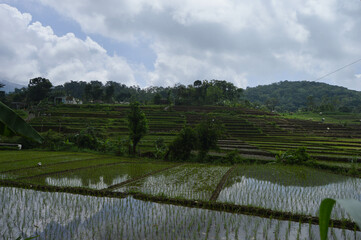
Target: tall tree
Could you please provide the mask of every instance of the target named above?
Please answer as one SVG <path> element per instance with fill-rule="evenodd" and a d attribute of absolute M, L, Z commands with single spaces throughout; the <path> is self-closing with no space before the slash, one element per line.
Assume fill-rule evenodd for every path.
<path fill-rule="evenodd" d="M 104 98 L 107 103 L 112 103 L 113 101 L 114 94 L 115 90 L 115 88 L 114 84 L 111 84 L 113 83 L 108 81 L 105 86 L 105 93 Z"/>
<path fill-rule="evenodd" d="M 129 135 L 130 140 L 132 144 L 132 153 L 135 154 L 137 145 L 142 138 L 147 134 L 148 130 L 148 122 L 144 113 L 140 108 L 140 103 L 135 101 L 130 104 L 130 111 L 127 117 L 128 121 Z"/>
<path fill-rule="evenodd" d="M 219 122 L 212 118 L 208 118 L 196 126 L 196 131 L 198 140 L 198 144 L 199 154 L 198 156 L 200 160 L 203 160 L 207 155 L 209 150 L 212 149 L 216 149 L 217 147 L 217 143 L 218 139 L 222 136 L 223 130 L 223 128 Z"/>
<path fill-rule="evenodd" d="M 46 98 L 49 94 L 52 87 L 52 85 L 50 81 L 48 79 L 40 77 L 35 78 L 29 80 L 28 89 L 27 100 L 30 102 L 37 103 Z"/>

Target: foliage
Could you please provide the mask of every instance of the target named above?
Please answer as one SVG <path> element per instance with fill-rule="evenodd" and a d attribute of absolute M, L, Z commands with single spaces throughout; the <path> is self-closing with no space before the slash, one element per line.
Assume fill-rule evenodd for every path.
<path fill-rule="evenodd" d="M 213 119 L 209 118 L 209 119 L 203 121 L 199 124 L 194 129 L 186 125 L 180 132 L 174 141 L 170 144 L 169 149 L 168 155 L 171 160 L 182 161 L 190 160 L 189 159 L 193 150 L 198 150 L 198 161 L 207 161 L 206 157 L 209 150 L 213 148 L 217 148 L 217 142 L 219 138 L 223 132 L 223 129 L 221 125 Z"/>
<path fill-rule="evenodd" d="M 321 240 L 326 240 L 327 238 L 329 224 L 331 212 L 335 203 L 337 202 L 340 206 L 344 208 L 349 215 L 351 216 L 361 230 L 361 202 L 358 201 L 353 199 L 337 199 L 327 198 L 322 200 L 319 211 L 319 227 Z"/>
<path fill-rule="evenodd" d="M 94 128 L 92 127 L 87 127 L 87 128 L 83 130 L 78 134 L 77 134 L 74 136 L 72 141 L 80 148 L 85 148 L 93 150 L 98 150 L 98 149 L 100 145 L 100 139 L 102 138 L 102 134 Z"/>
<path fill-rule="evenodd" d="M 189 159 L 191 155 L 191 151 L 195 149 L 197 144 L 197 137 L 196 133 L 193 128 L 189 127 L 190 126 L 185 126 L 179 133 L 172 143 L 169 146 L 169 150 L 167 156 L 170 160 L 177 161 L 184 161 Z"/>
<path fill-rule="evenodd" d="M 48 96 L 52 87 L 52 85 L 50 81 L 48 79 L 40 77 L 38 77 L 29 80 L 28 88 L 27 101 L 30 102 L 37 103 L 39 102 Z"/>
<path fill-rule="evenodd" d="M 43 139 L 42 138 L 36 131 L 19 116 L 11 109 L 1 102 L 0 103 L 0 135 L 9 136 L 7 137 L 12 136 L 17 134 L 29 139 L 30 139 L 36 142 L 41 143 Z"/>
<path fill-rule="evenodd" d="M 246 160 L 242 158 L 237 150 L 233 150 L 233 151 L 227 153 L 225 158 L 224 159 L 224 163 L 234 164 L 243 162 Z"/>
<path fill-rule="evenodd" d="M 220 123 L 219 123 L 213 118 L 208 118 L 200 123 L 196 126 L 197 142 L 198 143 L 197 148 L 199 151 L 199 156 L 198 154 L 199 160 L 200 160 L 204 159 L 210 149 L 217 149 L 217 142 L 218 140 L 221 136 L 223 132 L 223 129 Z"/>
<path fill-rule="evenodd" d="M 43 139 L 42 147 L 44 147 L 51 150 L 57 150 L 64 145 L 65 145 L 65 138 L 63 134 L 59 133 L 56 132 L 50 129 L 47 132 L 41 133 L 41 137 L 42 136 L 44 140 Z"/>
<path fill-rule="evenodd" d="M 155 157 L 159 159 L 163 158 L 166 152 L 167 147 L 165 143 L 164 144 L 164 139 L 162 138 L 158 138 L 155 142 Z"/>
<path fill-rule="evenodd" d="M 148 122 L 144 113 L 140 108 L 140 104 L 137 102 L 132 102 L 130 105 L 130 112 L 128 113 L 127 120 L 128 118 L 129 139 L 131 140 L 132 146 L 132 154 L 136 154 L 136 147 L 140 140 L 147 134 L 148 130 Z"/>
<path fill-rule="evenodd" d="M 293 149 L 285 151 L 286 152 L 281 152 L 276 155 L 276 161 L 280 163 L 289 164 L 301 164 L 305 163 L 311 159 L 308 153 L 307 152 L 305 147 L 300 147 L 294 150 Z"/>
<path fill-rule="evenodd" d="M 284 81 L 276 83 L 249 88 L 244 91 L 245 98 L 252 102 L 261 105 L 267 106 L 269 110 L 275 109 L 278 111 L 296 111 L 301 109 L 311 111 L 334 111 L 336 110 L 346 112 L 352 111 L 357 112 L 361 112 L 361 93 L 356 91 L 346 89 L 345 87 L 333 86 L 325 83 L 302 81 Z"/>

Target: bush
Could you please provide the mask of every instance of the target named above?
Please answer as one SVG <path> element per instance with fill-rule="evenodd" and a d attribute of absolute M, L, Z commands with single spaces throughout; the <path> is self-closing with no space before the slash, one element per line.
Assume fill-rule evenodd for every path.
<path fill-rule="evenodd" d="M 164 142 L 164 139 L 162 138 L 158 138 L 155 142 L 155 153 L 154 151 L 155 158 L 161 159 L 162 158 L 163 158 L 166 152 L 166 146 Z"/>
<path fill-rule="evenodd" d="M 306 151 L 306 148 L 304 147 L 300 147 L 295 150 L 288 150 L 284 152 L 281 152 L 276 155 L 276 161 L 280 163 L 289 164 L 302 164 L 307 162 L 311 159 L 309 155 Z"/>
<path fill-rule="evenodd" d="M 190 127 L 185 126 L 182 130 L 181 130 L 179 134 L 176 138 L 169 146 L 169 150 L 165 157 L 165 158 L 169 158 L 170 160 L 177 161 L 185 161 L 189 159 L 191 155 L 191 151 L 194 150 L 197 143 L 197 137 L 195 131 Z"/>
<path fill-rule="evenodd" d="M 43 140 L 42 147 L 51 150 L 60 150 L 65 144 L 65 137 L 64 135 L 54 131 L 50 129 L 46 132 L 44 132 L 40 134 L 43 138 Z"/>
<path fill-rule="evenodd" d="M 83 130 L 78 134 L 76 134 L 73 138 L 74 143 L 80 148 L 85 148 L 93 150 L 99 150 L 101 143 L 99 139 L 102 139 L 102 137 L 101 133 L 92 127 L 87 127 L 87 128 Z"/>
<path fill-rule="evenodd" d="M 237 150 L 232 150 L 234 151 L 229 152 L 224 159 L 224 163 L 234 164 L 244 162 L 245 160 L 245 159 L 241 157 Z"/>

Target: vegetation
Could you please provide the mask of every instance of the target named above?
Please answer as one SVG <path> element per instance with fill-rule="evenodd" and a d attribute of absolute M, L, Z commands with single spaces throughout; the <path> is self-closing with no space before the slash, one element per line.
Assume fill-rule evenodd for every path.
<path fill-rule="evenodd" d="M 147 134 L 148 130 L 148 122 L 144 113 L 140 108 L 140 104 L 137 102 L 132 102 L 130 105 L 130 111 L 127 117 L 128 121 L 129 135 L 130 140 L 132 144 L 132 154 L 135 154 L 137 145 L 142 138 Z"/>
<path fill-rule="evenodd" d="M 349 90 L 343 87 L 329 85 L 325 83 L 304 81 L 284 81 L 276 83 L 250 88 L 248 88 L 243 92 L 246 99 L 252 102 L 256 105 L 265 106 L 270 110 L 276 110 L 280 112 L 289 111 L 294 112 L 301 109 L 311 111 L 321 112 L 329 111 L 352 112 L 361 112 L 361 93 L 357 91 Z"/>
<path fill-rule="evenodd" d="M 317 237 L 318 207 L 323 198 L 357 198 L 360 191 L 361 170 L 359 157 L 361 132 L 358 113 L 342 113 L 339 103 L 344 103 L 345 97 L 339 102 L 331 102 L 337 112 L 323 111 L 332 109 L 316 98 L 309 98 L 306 107 L 296 106 L 307 112 L 279 115 L 268 110 L 279 110 L 279 100 L 272 99 L 262 106 L 247 101 L 241 90 L 223 80 L 202 81 L 196 80 L 193 85 L 142 89 L 109 82 L 104 85 L 100 81 L 84 82 L 72 82 L 52 88 L 44 94 L 44 99 L 31 99 L 29 87 L 4 96 L 9 104 L 17 98 L 25 103 L 25 109 L 15 111 L 40 133 L 42 145 L 30 144 L 26 146 L 43 151 L 0 151 L 0 185 L 50 191 L 84 194 L 97 197 L 90 200 L 87 196 L 83 198 L 84 207 L 90 201 L 96 201 L 87 211 L 103 204 L 101 196 L 120 198 L 130 196 L 125 199 L 114 199 L 103 209 L 107 214 L 100 212 L 86 215 L 111 222 L 117 218 L 111 206 L 124 200 L 129 204 L 125 210 L 128 214 L 135 211 L 131 207 L 141 206 L 137 211 L 146 214 L 148 207 L 133 198 L 197 208 L 202 213 L 206 207 L 208 212 L 187 221 L 193 221 L 186 230 L 183 223 L 176 233 L 164 231 L 162 237 L 181 236 L 188 238 L 260 238 L 291 239 Z M 161 226 L 156 220 L 142 219 L 127 223 L 122 220 L 122 227 L 116 230 L 103 221 L 85 221 L 81 224 L 72 220 L 74 235 L 60 235 L 64 238 L 80 237 L 79 229 L 85 229 L 92 237 L 107 228 L 108 236 L 122 236 L 126 238 L 160 238 L 155 229 Z M 334 238 L 359 238 L 360 234 L 349 216 L 337 206 L 331 216 L 333 227 L 330 232 Z M 218 210 L 221 216 L 234 218 L 224 212 L 251 214 L 269 219 L 250 220 L 254 233 L 249 232 L 251 228 L 238 229 L 244 225 L 233 219 L 229 227 L 221 225 L 225 218 L 209 225 L 205 217 L 216 214 L 213 210 Z M 8 196 L 0 199 L 2 208 L 15 193 L 25 197 L 29 193 L 37 196 L 39 201 L 48 201 L 47 193 L 39 194 L 30 190 L 9 190 L 0 186 L 0 191 Z M 44 227 L 37 233 L 30 224 L 23 237 L 37 235 L 42 237 L 55 236 L 68 227 Z M 54 97 L 66 95 L 79 98 L 88 104 L 53 104 Z M 11 224 L 5 223 L 6 236 L 18 236 L 20 231 L 12 229 Z M 80 206 L 58 193 L 57 197 L 78 211 Z M 181 221 L 171 209 L 163 222 Z M 23 136 L 8 137 L 4 140 L 11 142 L 22 142 Z M 147 221 L 156 221 L 151 230 L 142 224 Z M 48 81 L 39 79 L 32 84 L 34 88 Z M 144 229 L 138 235 L 131 233 L 133 225 L 137 229 Z M 22 135 L 8 126 L 3 132 L 10 131 Z M 11 221 L 18 221 L 15 216 Z"/>
<path fill-rule="evenodd" d="M 301 147 L 294 150 L 291 149 L 284 152 L 281 152 L 276 155 L 276 161 L 280 163 L 289 164 L 303 164 L 307 163 L 310 159 L 310 157 L 308 153 L 307 152 L 305 147 Z"/>
<path fill-rule="evenodd" d="M 321 240 L 325 240 L 329 238 L 327 238 L 330 219 L 331 212 L 336 202 L 344 208 L 348 214 L 350 214 L 355 221 L 359 228 L 360 230 L 361 228 L 361 202 L 358 201 L 353 199 L 337 199 L 327 198 L 322 200 L 320 207 L 320 219 L 319 224 L 320 234 Z"/>
<path fill-rule="evenodd" d="M 11 109 L 1 102 L 0 103 L 0 135 L 7 136 L 7 137 L 12 136 L 18 134 L 27 138 L 31 140 L 33 140 L 39 143 L 42 142 L 42 137 L 29 125 L 19 116 Z"/>

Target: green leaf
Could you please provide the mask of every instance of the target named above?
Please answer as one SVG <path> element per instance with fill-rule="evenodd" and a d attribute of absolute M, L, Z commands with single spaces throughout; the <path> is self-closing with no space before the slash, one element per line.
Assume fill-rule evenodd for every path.
<path fill-rule="evenodd" d="M 334 205 L 336 201 L 335 200 L 330 198 L 327 198 L 322 200 L 319 211 L 319 227 L 321 240 L 326 240 L 327 238 L 329 223 L 331 212 Z"/>
<path fill-rule="evenodd" d="M 28 124 L 18 115 L 11 109 L 1 102 L 0 103 L 0 135 L 8 136 L 12 136 L 16 134 L 20 135 L 35 141 L 39 143 L 41 143 L 43 139 L 42 138 L 36 130 L 35 130 Z"/>
<path fill-rule="evenodd" d="M 358 201 L 353 199 L 335 199 L 327 198 L 322 200 L 320 207 L 319 214 L 319 224 L 320 234 L 321 240 L 326 240 L 327 238 L 328 229 L 331 212 L 335 203 L 337 202 L 340 206 L 344 208 L 346 211 L 352 218 L 361 230 L 361 202 Z"/>

